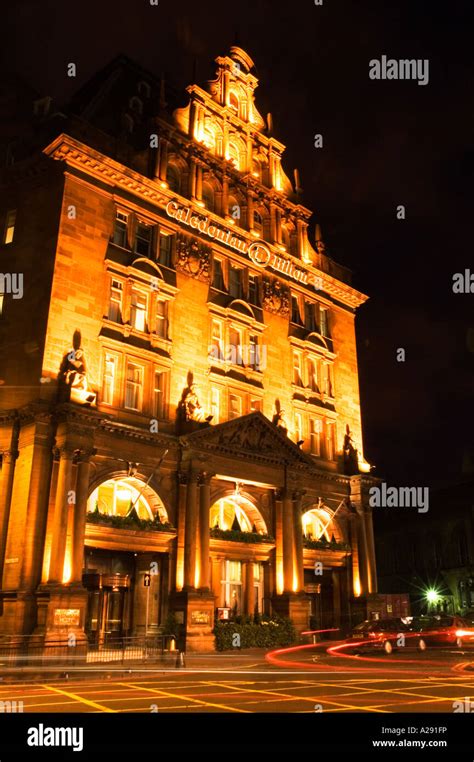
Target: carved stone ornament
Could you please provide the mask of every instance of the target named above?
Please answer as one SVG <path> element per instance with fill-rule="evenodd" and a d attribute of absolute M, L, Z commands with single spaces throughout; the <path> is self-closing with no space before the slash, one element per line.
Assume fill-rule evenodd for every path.
<path fill-rule="evenodd" d="M 282 285 L 277 279 L 264 278 L 262 286 L 263 290 L 262 305 L 264 309 L 274 314 L 279 314 L 283 316 L 289 316 L 289 289 Z"/>
<path fill-rule="evenodd" d="M 275 438 L 269 430 L 265 428 L 256 420 L 250 420 L 231 429 L 225 429 L 219 433 L 219 437 L 218 444 L 225 446 L 232 445 L 238 449 L 247 451 L 270 452 L 275 453 Z"/>
<path fill-rule="evenodd" d="M 210 282 L 210 250 L 206 247 L 197 241 L 187 237 L 181 237 L 177 243 L 177 258 L 176 269 L 181 272 L 198 280 L 205 282 Z"/>

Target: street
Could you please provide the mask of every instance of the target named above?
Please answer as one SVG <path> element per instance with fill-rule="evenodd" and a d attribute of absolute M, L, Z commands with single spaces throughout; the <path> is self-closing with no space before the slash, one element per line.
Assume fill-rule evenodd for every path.
<path fill-rule="evenodd" d="M 172 663 L 162 667 L 134 670 L 103 670 L 79 678 L 70 672 L 67 679 L 37 680 L 20 684 L 5 684 L 0 689 L 0 702 L 16 702 L 17 711 L 46 713 L 77 712 L 133 713 L 162 712 L 215 712 L 248 713 L 258 712 L 325 713 L 367 712 L 371 713 L 472 711 L 474 707 L 474 674 L 473 650 L 435 649 L 420 654 L 413 649 L 400 650 L 390 656 L 374 651 L 357 654 L 338 651 L 338 644 L 326 642 L 310 646 L 301 646 L 269 652 L 199 655 L 187 654 L 185 668 L 177 670 Z M 335 649 L 328 655 L 328 647 Z"/>

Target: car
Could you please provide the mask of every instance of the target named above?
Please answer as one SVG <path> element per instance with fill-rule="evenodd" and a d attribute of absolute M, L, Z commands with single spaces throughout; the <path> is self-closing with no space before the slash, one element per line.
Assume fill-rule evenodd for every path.
<path fill-rule="evenodd" d="M 424 651 L 428 647 L 437 647 L 450 646 L 461 647 L 470 642 L 474 642 L 474 626 L 460 617 L 453 615 L 437 615 L 433 616 L 415 617 L 409 625 L 409 629 L 416 644 L 419 650 Z"/>
<path fill-rule="evenodd" d="M 404 635 L 408 632 L 409 628 L 401 619 L 395 618 L 391 619 L 367 620 L 354 627 L 351 634 L 351 639 L 363 642 L 363 646 L 369 647 L 382 648 L 387 654 L 391 654 L 398 646 L 398 640 L 400 635 Z"/>

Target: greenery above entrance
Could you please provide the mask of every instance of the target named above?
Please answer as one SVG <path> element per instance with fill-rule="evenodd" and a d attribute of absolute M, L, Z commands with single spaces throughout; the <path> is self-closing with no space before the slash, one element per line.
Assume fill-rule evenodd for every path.
<path fill-rule="evenodd" d="M 350 550 L 350 546 L 346 543 L 336 541 L 333 535 L 330 541 L 323 537 L 317 540 L 311 539 L 304 537 L 303 542 L 304 547 L 310 549 L 321 549 L 332 550 L 345 551 Z"/>
<path fill-rule="evenodd" d="M 271 536 L 266 534 L 261 534 L 257 532 L 247 532 L 236 529 L 225 530 L 215 526 L 210 529 L 210 536 L 213 538 L 236 542 L 257 543 L 261 543 L 266 542 L 273 543 L 275 539 Z"/>
<path fill-rule="evenodd" d="M 158 513 L 155 516 L 153 520 L 141 519 L 134 509 L 129 515 L 124 516 L 114 515 L 110 515 L 102 513 L 97 509 L 87 513 L 87 522 L 112 527 L 119 529 L 130 529 L 134 530 L 138 529 L 146 531 L 175 531 L 173 526 L 168 522 L 162 522 Z"/>

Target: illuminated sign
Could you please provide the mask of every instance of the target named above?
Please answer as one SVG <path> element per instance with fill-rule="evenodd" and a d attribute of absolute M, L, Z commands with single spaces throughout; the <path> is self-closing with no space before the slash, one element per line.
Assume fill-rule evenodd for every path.
<path fill-rule="evenodd" d="M 60 609 L 58 608 L 54 610 L 54 625 L 59 626 L 79 626 L 80 622 L 80 609 Z"/>
<path fill-rule="evenodd" d="M 236 234 L 234 230 L 216 225 L 208 216 L 196 212 L 189 206 L 182 206 L 175 201 L 171 201 L 167 204 L 166 211 L 168 216 L 194 229 L 210 238 L 221 242 L 249 257 L 254 264 L 264 268 L 268 267 L 289 277 L 305 285 L 313 286 L 318 290 L 322 289 L 322 279 L 297 266 L 290 260 L 273 253 L 267 243 L 260 241 L 248 242 Z"/>
<path fill-rule="evenodd" d="M 204 611 L 192 611 L 191 614 L 191 624 L 196 625 L 209 625 L 210 621 L 210 616 L 208 612 Z"/>

